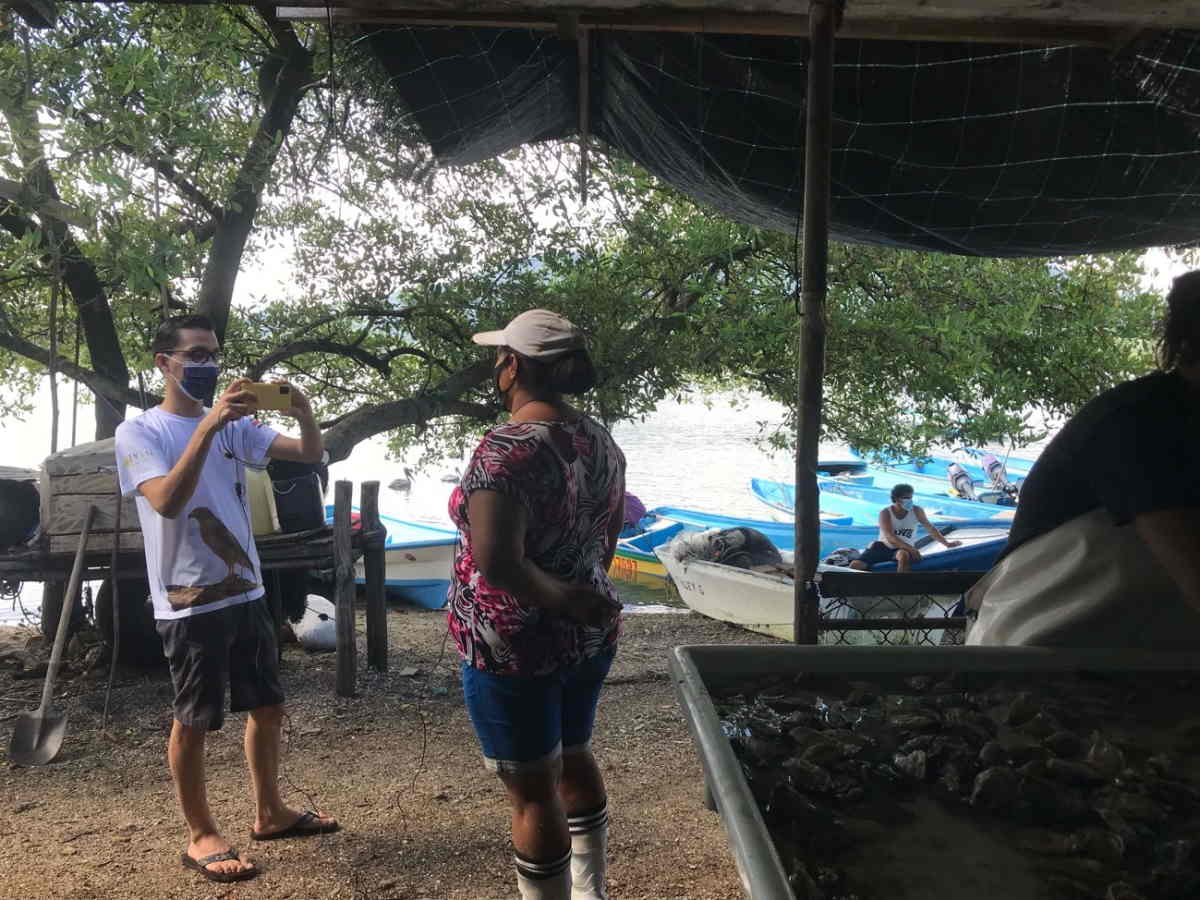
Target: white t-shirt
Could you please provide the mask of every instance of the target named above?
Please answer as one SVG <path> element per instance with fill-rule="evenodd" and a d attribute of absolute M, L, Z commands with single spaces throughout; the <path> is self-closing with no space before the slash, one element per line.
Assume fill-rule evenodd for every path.
<path fill-rule="evenodd" d="M 895 515 L 893 508 L 890 506 L 885 508 L 890 518 L 892 529 L 892 535 L 903 539 L 911 544 L 917 529 L 918 525 L 915 511 L 917 507 L 907 511 L 904 517 L 900 518 Z M 881 529 L 878 540 L 886 544 L 886 535 Z"/>
<path fill-rule="evenodd" d="M 184 451 L 202 418 L 174 415 L 156 407 L 118 426 L 115 437 L 117 465 L 122 495 L 135 495 L 144 542 L 149 581 L 156 619 L 178 619 L 251 601 L 264 594 L 259 559 L 253 538 L 242 463 L 263 464 L 277 431 L 247 418 L 228 423 L 213 439 L 195 491 L 176 518 L 168 519 L 159 514 L 136 488 L 146 480 L 167 475 Z"/>

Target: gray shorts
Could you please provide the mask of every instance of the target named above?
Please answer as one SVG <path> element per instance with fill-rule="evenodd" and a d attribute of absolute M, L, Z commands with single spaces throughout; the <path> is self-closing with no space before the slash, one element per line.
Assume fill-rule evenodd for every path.
<path fill-rule="evenodd" d="M 184 725 L 211 730 L 218 730 L 223 724 L 225 692 L 228 686 L 233 713 L 283 703 L 284 696 L 279 679 L 276 631 L 263 597 L 256 600 L 193 616 L 155 622 L 168 660 L 175 692 L 174 717 Z"/>

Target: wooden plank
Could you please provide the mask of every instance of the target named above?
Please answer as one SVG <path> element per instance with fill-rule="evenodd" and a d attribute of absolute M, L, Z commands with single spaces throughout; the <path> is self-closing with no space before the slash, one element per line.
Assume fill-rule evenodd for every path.
<path fill-rule="evenodd" d="M 830 213 L 834 37 L 837 26 L 834 0 L 812 0 L 810 20 L 811 28 L 806 111 L 806 142 L 804 164 L 803 230 L 800 325 L 797 349 L 797 435 L 795 469 L 795 565 L 793 619 L 795 643 L 817 644 L 819 599 L 814 581 L 819 561 L 820 509 L 816 470 L 819 452 L 825 344 L 825 311 Z"/>
<path fill-rule="evenodd" d="M 62 494 L 79 494 L 88 495 L 105 494 L 110 495 L 115 494 L 119 485 L 117 475 L 115 471 L 90 472 L 82 474 L 42 476 L 42 488 L 55 496 Z"/>
<path fill-rule="evenodd" d="M 362 528 L 371 538 L 364 547 L 364 572 L 366 603 L 366 632 L 368 665 L 377 671 L 386 672 L 388 667 L 387 615 L 385 600 L 385 551 L 386 533 L 383 529 L 379 515 L 379 481 L 367 481 L 362 484 L 360 505 Z"/>
<path fill-rule="evenodd" d="M 867 573 L 856 574 L 823 572 L 820 579 L 821 593 L 827 597 L 896 596 L 919 595 L 958 595 L 969 589 L 986 573 L 982 571 L 951 571 L 953 572 Z"/>
<path fill-rule="evenodd" d="M 1044 26 L 1073 25 L 1160 29 L 1200 27 L 1200 3 L 1173 0 L 959 0 L 853 0 L 846 5 L 843 27 L 853 27 L 859 22 L 894 23 L 956 23 L 967 29 L 983 24 L 1031 23 Z M 335 13 L 345 8 L 380 14 L 406 14 L 445 24 L 454 16 L 467 16 L 504 23 L 525 17 L 555 22 L 565 14 L 577 13 L 585 26 L 596 17 L 659 16 L 666 18 L 702 17 L 707 26 L 724 16 L 793 19 L 805 17 L 809 11 L 809 0 L 663 0 L 642 3 L 637 0 L 505 0 L 491 3 L 466 4 L 460 0 L 353 0 L 331 4 Z M 326 9 L 325 0 L 291 0 L 283 9 Z"/>
<path fill-rule="evenodd" d="M 1110 46 L 1123 29 L 1115 25 L 1094 25 L 1071 20 L 1030 22 L 1023 21 L 900 19 L 894 18 L 866 19 L 849 17 L 839 32 L 843 38 L 870 40 L 898 40 L 948 42 L 982 42 L 1040 46 L 1066 44 Z M 809 28 L 808 15 L 796 14 L 636 10 L 588 13 L 579 16 L 579 31 L 607 30 L 779 36 L 808 36 Z M 553 14 L 521 11 L 448 12 L 345 5 L 334 9 L 297 5 L 276 7 L 276 14 L 281 19 L 303 21 L 332 21 L 339 23 L 559 30 L 561 20 Z"/>
<path fill-rule="evenodd" d="M 351 518 L 352 482 L 340 479 L 335 486 L 334 543 L 334 559 L 336 604 L 336 650 L 337 656 L 336 691 L 339 696 L 352 697 L 355 693 L 356 659 L 355 616 L 354 604 L 355 590 L 351 544 Z"/>
<path fill-rule="evenodd" d="M 78 545 L 80 535 L 76 534 L 70 535 L 59 535 L 50 537 L 48 548 L 49 554 L 63 554 L 73 552 Z M 120 534 L 119 549 L 123 551 L 144 551 L 144 542 L 140 531 L 125 531 Z M 95 551 L 111 551 L 113 543 L 112 531 L 104 533 L 97 533 L 93 532 L 89 539 L 89 549 Z"/>
<path fill-rule="evenodd" d="M 80 534 L 83 522 L 89 508 L 94 505 L 99 507 L 94 522 L 94 531 L 110 531 L 114 529 L 115 493 L 111 491 L 101 495 L 91 494 L 54 495 L 48 515 L 41 523 L 44 533 L 54 536 L 59 535 Z M 121 513 L 126 531 L 138 531 L 138 515 L 134 499 L 130 497 L 123 500 Z"/>

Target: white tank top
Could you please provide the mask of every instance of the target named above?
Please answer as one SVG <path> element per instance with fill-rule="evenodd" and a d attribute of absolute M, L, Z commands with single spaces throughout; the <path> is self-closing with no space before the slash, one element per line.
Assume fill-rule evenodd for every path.
<path fill-rule="evenodd" d="M 892 534 L 912 543 L 918 524 L 915 512 L 916 507 L 906 512 L 904 518 L 899 518 L 895 515 L 892 505 L 885 508 L 890 519 Z M 879 537 L 880 541 L 886 543 L 886 536 L 881 529 Z"/>

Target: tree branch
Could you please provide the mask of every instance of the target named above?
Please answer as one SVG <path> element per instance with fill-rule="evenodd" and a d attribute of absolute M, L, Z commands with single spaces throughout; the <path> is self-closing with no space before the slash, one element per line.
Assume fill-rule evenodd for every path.
<path fill-rule="evenodd" d="M 309 353 L 321 353 L 342 356 L 353 360 L 380 373 L 385 378 L 390 375 L 390 358 L 402 351 L 393 351 L 386 360 L 356 346 L 321 338 L 296 341 L 279 348 L 263 357 L 248 369 L 247 376 L 256 381 L 277 364 L 293 357 Z M 413 351 L 423 356 L 422 351 Z"/>
<path fill-rule="evenodd" d="M 485 407 L 459 400 L 462 394 L 485 380 L 491 373 L 492 361 L 484 359 L 449 376 L 436 386 L 413 397 L 387 403 L 363 406 L 339 418 L 325 433 L 325 446 L 334 462 L 347 458 L 356 444 L 373 436 L 400 427 L 418 425 L 440 416 L 457 414 L 487 419 L 494 414 Z"/>
<path fill-rule="evenodd" d="M 221 206 L 178 170 L 173 159 L 169 156 L 156 154 L 148 150 L 143 151 L 126 142 L 116 138 L 107 137 L 104 144 L 118 150 L 157 172 L 169 183 L 179 191 L 180 195 L 189 200 L 202 209 L 215 220 L 219 220 L 222 215 Z M 103 124 L 82 110 L 71 108 L 59 111 L 75 118 L 92 131 L 103 136 L 105 130 Z"/>
<path fill-rule="evenodd" d="M 78 365 L 68 358 L 58 355 L 55 359 L 55 370 L 85 385 L 95 394 L 118 406 L 129 405 L 142 409 L 140 393 L 106 376 Z M 47 367 L 50 362 L 50 354 L 47 350 L 11 333 L 0 332 L 0 347 Z M 160 404 L 162 397 L 147 393 L 148 405 Z"/>

